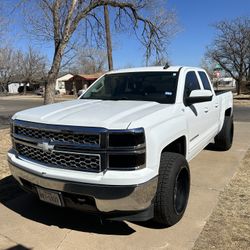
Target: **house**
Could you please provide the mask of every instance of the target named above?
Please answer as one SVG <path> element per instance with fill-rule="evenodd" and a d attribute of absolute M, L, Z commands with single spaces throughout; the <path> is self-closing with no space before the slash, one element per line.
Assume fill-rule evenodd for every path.
<path fill-rule="evenodd" d="M 60 94 L 66 94 L 65 83 L 67 81 L 71 78 L 73 77 L 73 75 L 69 73 L 62 75 L 61 77 L 57 78 L 56 83 L 55 90 L 60 92 Z"/>
<path fill-rule="evenodd" d="M 8 84 L 8 93 L 13 94 L 22 93 L 24 90 L 24 86 L 25 84 L 21 82 L 20 83 L 16 82 L 13 82 Z M 29 92 L 36 90 L 39 86 L 39 85 L 27 83 L 26 86 L 26 91 L 31 91 Z"/>
<path fill-rule="evenodd" d="M 9 84 L 8 85 L 8 92 L 12 94 L 17 94 L 18 93 L 18 89 L 20 85 L 20 83 L 11 83 Z"/>
<path fill-rule="evenodd" d="M 220 78 L 220 85 L 230 87 L 234 87 L 236 86 L 236 82 L 235 79 L 234 79 L 231 77 L 224 77 Z"/>
<path fill-rule="evenodd" d="M 86 89 L 96 80 L 104 73 L 95 73 L 93 74 L 78 74 L 73 76 L 65 82 L 65 86 L 66 94 L 74 94 L 78 93 L 78 91 L 82 89 Z"/>
<path fill-rule="evenodd" d="M 229 87 L 234 88 L 236 86 L 236 82 L 235 79 L 234 79 L 231 77 L 220 77 L 218 78 L 213 78 L 213 82 L 215 86 L 216 84 L 218 88 L 218 86 L 223 87 Z"/>

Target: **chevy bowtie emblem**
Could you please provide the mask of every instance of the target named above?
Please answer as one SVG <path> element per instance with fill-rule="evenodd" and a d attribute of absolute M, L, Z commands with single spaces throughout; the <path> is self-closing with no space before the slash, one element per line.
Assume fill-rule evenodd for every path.
<path fill-rule="evenodd" d="M 37 146 L 42 149 L 42 150 L 46 152 L 51 151 L 54 149 L 54 145 L 49 144 L 49 142 L 41 142 L 43 143 L 38 143 Z"/>

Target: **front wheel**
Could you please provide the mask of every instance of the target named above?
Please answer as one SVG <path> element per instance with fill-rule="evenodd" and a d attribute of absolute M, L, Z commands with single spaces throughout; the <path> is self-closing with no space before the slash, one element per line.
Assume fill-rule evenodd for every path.
<path fill-rule="evenodd" d="M 180 154 L 168 152 L 163 152 L 161 156 L 159 175 L 157 190 L 154 205 L 154 221 L 160 224 L 167 226 L 171 226 L 177 223 L 182 217 L 185 211 L 187 204 L 189 195 L 190 187 L 190 173 L 188 164 L 184 156 Z"/>

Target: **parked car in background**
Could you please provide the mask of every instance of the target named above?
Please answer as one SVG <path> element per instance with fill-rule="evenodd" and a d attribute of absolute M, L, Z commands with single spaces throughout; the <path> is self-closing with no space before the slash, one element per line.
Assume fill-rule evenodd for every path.
<path fill-rule="evenodd" d="M 78 92 L 78 97 L 85 93 L 86 91 L 86 89 L 80 89 Z"/>
<path fill-rule="evenodd" d="M 43 87 L 39 87 L 38 89 L 33 92 L 38 95 L 43 95 L 44 93 L 44 88 Z"/>
<path fill-rule="evenodd" d="M 43 97 L 44 93 L 44 87 L 39 87 L 38 89 L 33 92 L 38 95 L 42 95 Z M 55 95 L 59 95 L 60 93 L 60 91 L 59 90 L 55 90 Z"/>
<path fill-rule="evenodd" d="M 34 86 L 26 86 L 26 92 L 32 92 L 34 90 L 33 87 Z M 23 93 L 24 91 L 24 86 L 19 86 L 18 89 L 18 93 Z"/>

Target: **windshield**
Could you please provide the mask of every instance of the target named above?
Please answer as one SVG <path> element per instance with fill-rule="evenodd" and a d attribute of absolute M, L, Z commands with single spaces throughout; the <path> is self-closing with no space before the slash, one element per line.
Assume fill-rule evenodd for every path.
<path fill-rule="evenodd" d="M 97 82 L 96 81 L 80 99 L 91 99 L 114 100 L 126 100 L 149 101 L 153 101 L 161 103 L 165 103 L 169 104 L 175 102 L 176 93 L 178 78 L 178 72 L 134 72 L 130 73 L 108 74 L 99 79 Z"/>

